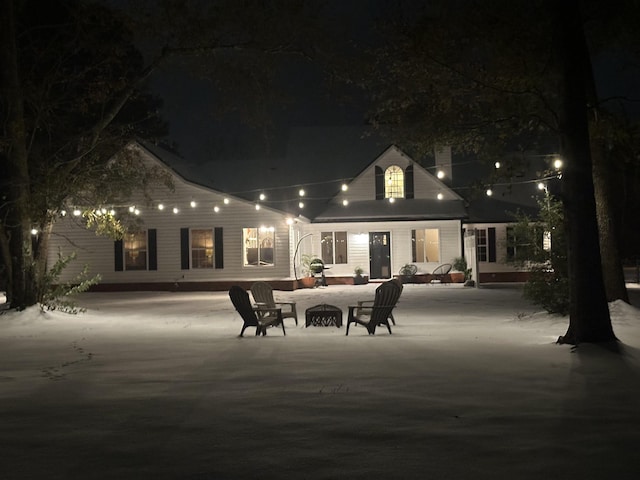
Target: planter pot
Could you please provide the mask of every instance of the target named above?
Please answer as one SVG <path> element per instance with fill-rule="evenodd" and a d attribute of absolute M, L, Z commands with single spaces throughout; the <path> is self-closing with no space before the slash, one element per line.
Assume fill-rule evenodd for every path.
<path fill-rule="evenodd" d="M 399 275 L 399 278 L 402 284 L 415 283 L 416 283 L 416 279 L 414 275 L 401 275 L 403 274 Z"/>
<path fill-rule="evenodd" d="M 354 285 L 360 285 L 367 284 L 368 282 L 368 277 L 366 276 L 356 275 L 358 276 L 354 276 L 353 279 Z"/>
<path fill-rule="evenodd" d="M 315 277 L 305 277 L 298 279 L 298 288 L 313 288 L 315 285 L 315 281 L 316 281 Z"/>

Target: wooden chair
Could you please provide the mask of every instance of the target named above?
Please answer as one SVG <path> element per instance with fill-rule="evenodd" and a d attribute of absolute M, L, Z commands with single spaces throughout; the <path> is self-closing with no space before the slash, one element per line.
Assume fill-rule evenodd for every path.
<path fill-rule="evenodd" d="M 371 313 L 370 307 L 374 302 L 374 300 L 363 300 L 358 302 L 357 307 L 355 315 L 359 318 L 364 315 L 370 315 Z M 398 278 L 394 278 L 388 281 L 393 282 L 400 290 L 400 295 L 403 289 L 403 285 L 402 281 Z M 396 323 L 392 312 L 391 311 L 389 318 L 395 327 Z"/>
<path fill-rule="evenodd" d="M 256 305 L 260 309 L 266 308 L 266 310 L 280 308 L 281 310 L 282 318 L 294 318 L 296 325 L 298 325 L 296 306 L 296 302 L 276 302 L 274 299 L 272 286 L 266 282 L 259 281 L 252 284 L 250 289 Z M 283 308 L 284 305 L 287 308 Z"/>
<path fill-rule="evenodd" d="M 266 335 L 266 330 L 268 327 L 282 325 L 283 334 L 286 335 L 284 323 L 282 320 L 281 310 L 278 308 L 271 309 L 263 308 L 254 308 L 251 303 L 249 296 L 246 290 L 239 286 L 232 286 L 229 291 L 229 296 L 235 308 L 240 315 L 244 322 L 239 336 L 242 337 L 245 329 L 252 326 L 256 326 L 256 335 Z"/>
<path fill-rule="evenodd" d="M 389 317 L 400 296 L 401 290 L 395 281 L 391 280 L 384 283 L 377 287 L 374 300 L 371 306 L 365 308 L 371 311 L 367 318 L 355 315 L 359 306 L 348 306 L 349 310 L 346 331 L 347 336 L 349 333 L 349 329 L 351 322 L 365 326 L 370 335 L 375 334 L 376 327 L 382 325 L 386 326 L 390 334 L 392 333 L 389 323 Z"/>

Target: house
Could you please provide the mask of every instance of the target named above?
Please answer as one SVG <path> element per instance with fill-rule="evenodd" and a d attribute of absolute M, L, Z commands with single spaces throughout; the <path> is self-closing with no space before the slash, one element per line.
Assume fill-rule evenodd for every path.
<path fill-rule="evenodd" d="M 508 263 L 506 241 L 516 210 L 535 211 L 535 189 L 528 181 L 509 195 L 506 188 L 496 187 L 493 197 L 482 196 L 470 201 L 469 196 L 461 194 L 467 186 L 456 187 L 456 166 L 449 146 L 436 150 L 433 167 L 424 167 L 396 146 L 357 139 L 343 142 L 350 154 L 337 155 L 318 147 L 309 149 L 316 157 L 292 146 L 288 158 L 273 162 L 217 164 L 210 170 L 185 167 L 184 160 L 156 146 L 140 142 L 129 147 L 137 149 L 145 162 L 169 170 L 174 180 L 175 190 L 155 190 L 151 203 L 145 203 L 143 196 L 131 199 L 131 205 L 118 206 L 123 214 L 141 219 L 141 226 L 120 241 L 99 237 L 83 226 L 81 219 L 69 213 L 54 226 L 49 262 L 54 262 L 58 251 L 67 254 L 75 250 L 79 260 L 63 274 L 69 280 L 87 263 L 91 273 L 102 275 L 98 290 L 223 290 L 234 284 L 248 285 L 257 280 L 267 280 L 279 289 L 295 289 L 302 273 L 301 258 L 309 254 L 323 260 L 328 283 L 351 283 L 355 268 L 361 267 L 373 282 L 396 276 L 403 265 L 414 264 L 424 282 L 436 267 L 464 254 L 473 270 L 476 281 L 523 281 L 524 274 Z M 265 183 L 260 190 L 250 175 Z M 362 153 L 373 155 L 358 165 Z M 331 143 L 321 139 L 317 145 Z"/>

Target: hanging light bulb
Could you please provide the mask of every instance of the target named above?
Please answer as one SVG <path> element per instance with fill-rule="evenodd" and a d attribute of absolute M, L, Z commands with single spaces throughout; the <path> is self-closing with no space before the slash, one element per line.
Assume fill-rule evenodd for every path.
<path fill-rule="evenodd" d="M 345 198 L 342 202 L 343 206 L 347 206 L 349 203 L 350 202 L 346 199 Z"/>
<path fill-rule="evenodd" d="M 348 185 L 344 183 L 343 183 L 341 187 L 342 192 L 343 191 L 347 191 L 348 189 Z"/>
<path fill-rule="evenodd" d="M 304 189 L 300 189 L 299 192 L 298 191 L 300 197 L 306 196 L 305 195 L 306 193 Z"/>
<path fill-rule="evenodd" d="M 443 195 L 441 192 L 437 194 L 437 198 L 438 200 L 442 200 L 444 196 Z"/>
<path fill-rule="evenodd" d="M 501 168 L 501 163 L 498 161 L 496 161 L 495 164 L 495 168 L 497 169 Z"/>
<path fill-rule="evenodd" d="M 226 205 L 230 203 L 230 200 L 228 198 L 224 198 L 223 203 Z"/>
<path fill-rule="evenodd" d="M 190 206 L 193 208 L 195 208 L 197 206 L 197 202 L 193 200 L 190 202 Z"/>
<path fill-rule="evenodd" d="M 163 211 L 165 207 L 164 204 L 160 203 L 159 205 L 158 203 L 158 209 L 162 211 L 162 209 Z"/>
<path fill-rule="evenodd" d="M 437 178 L 439 179 L 443 179 L 445 176 L 445 172 L 442 170 L 438 170 L 437 174 Z"/>
<path fill-rule="evenodd" d="M 213 206 L 215 207 L 213 209 L 215 213 L 218 213 L 220 210 L 221 209 L 217 206 Z"/>
<path fill-rule="evenodd" d="M 492 190 L 491 189 L 487 189 L 486 191 L 486 195 L 488 196 L 492 196 L 493 194 Z"/>
<path fill-rule="evenodd" d="M 172 211 L 173 211 L 174 214 L 178 214 L 179 212 L 179 211 L 178 207 L 174 207 Z"/>

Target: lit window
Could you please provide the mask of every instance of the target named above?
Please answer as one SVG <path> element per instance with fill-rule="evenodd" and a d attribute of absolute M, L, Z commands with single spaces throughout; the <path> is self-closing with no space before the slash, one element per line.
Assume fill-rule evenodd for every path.
<path fill-rule="evenodd" d="M 191 264 L 192 268 L 213 268 L 214 264 L 214 242 L 213 231 L 210 229 L 191 229 Z"/>
<path fill-rule="evenodd" d="M 402 169 L 396 165 L 392 165 L 386 169 L 384 176 L 385 192 L 385 198 L 404 198 L 404 173 Z"/>
<path fill-rule="evenodd" d="M 127 233 L 123 239 L 124 261 L 125 270 L 147 270 L 147 235 L 146 231 L 139 232 Z"/>
<path fill-rule="evenodd" d="M 417 263 L 426 262 L 440 262 L 440 254 L 439 231 L 438 229 L 422 229 L 420 230 L 412 230 L 412 261 Z"/>
<path fill-rule="evenodd" d="M 243 245 L 244 243 L 243 262 L 244 266 L 274 266 L 274 255 L 275 233 L 273 227 L 263 227 L 259 228 L 243 228 Z"/>
<path fill-rule="evenodd" d="M 322 259 L 324 264 L 347 264 L 347 232 L 322 232 L 321 237 L 321 245 Z"/>

